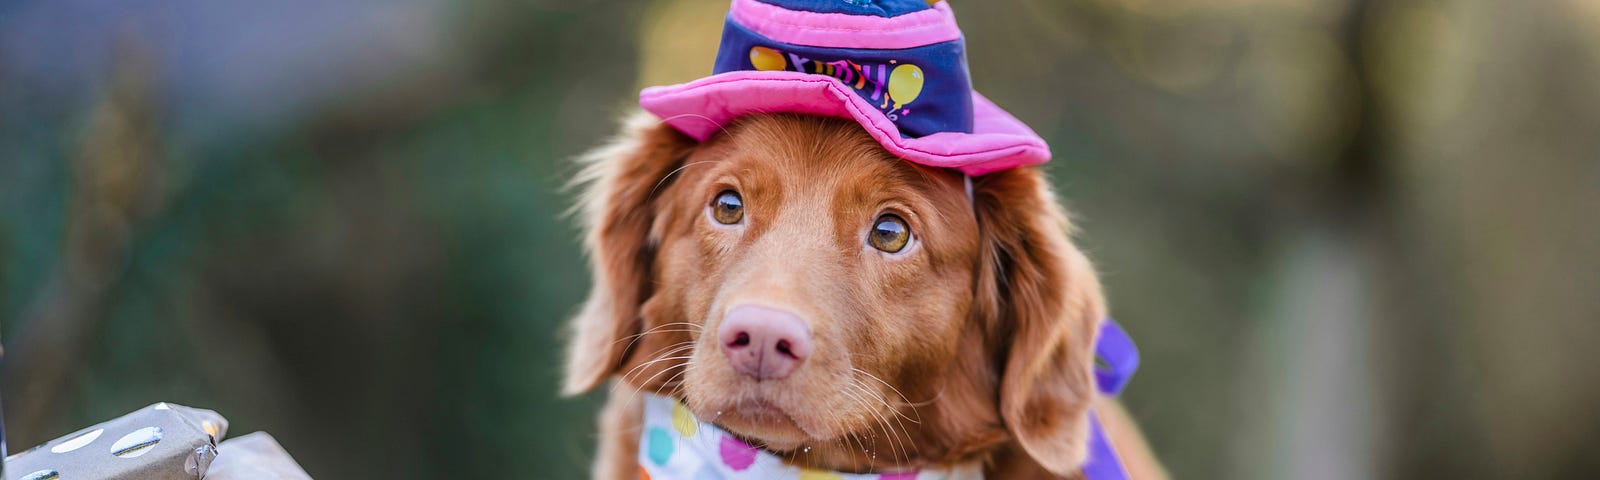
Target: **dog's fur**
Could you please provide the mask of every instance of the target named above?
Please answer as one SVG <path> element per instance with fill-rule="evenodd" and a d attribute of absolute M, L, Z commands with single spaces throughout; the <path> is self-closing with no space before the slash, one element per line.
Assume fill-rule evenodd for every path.
<path fill-rule="evenodd" d="M 1098 400 L 1092 373 L 1096 327 L 1105 312 L 1100 286 L 1088 260 L 1069 240 L 1070 225 L 1041 172 L 1034 168 L 1010 169 L 973 178 L 970 199 L 959 173 L 900 161 L 881 148 L 856 124 L 845 120 L 787 115 L 749 115 L 702 145 L 647 115 L 638 115 L 616 143 L 586 156 L 578 214 L 585 223 L 594 274 L 593 293 L 572 323 L 565 393 L 580 394 L 620 374 L 603 413 L 595 478 L 635 478 L 640 414 L 637 389 L 682 399 L 694 414 L 801 466 L 851 472 L 982 459 L 990 479 L 1074 477 L 1084 460 L 1090 403 L 1119 435 L 1118 447 L 1143 460 L 1152 458 L 1116 404 Z M 722 355 L 715 331 L 729 307 L 757 303 L 796 312 L 810 330 L 815 352 L 788 377 L 758 381 L 735 372 Z M 914 234 L 912 244 L 896 254 L 883 253 L 865 242 L 869 227 L 884 212 L 901 216 Z M 719 225 L 706 212 L 714 196 L 731 189 L 744 199 L 744 220 L 736 225 Z M 1160 473 L 1153 460 L 1130 468 Z"/>

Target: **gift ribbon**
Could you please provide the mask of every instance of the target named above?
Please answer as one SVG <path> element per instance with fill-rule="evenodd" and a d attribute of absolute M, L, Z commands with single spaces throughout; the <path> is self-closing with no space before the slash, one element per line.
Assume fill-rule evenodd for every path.
<path fill-rule="evenodd" d="M 1100 334 L 1095 347 L 1095 353 L 1099 360 L 1095 369 L 1097 388 L 1105 395 L 1115 396 L 1122 391 L 1138 367 L 1139 357 L 1137 349 L 1131 338 L 1114 320 L 1108 318 L 1101 324 Z M 1090 413 L 1089 456 L 1082 470 L 1085 477 L 1091 480 L 1128 480 L 1128 475 L 1111 444 L 1097 415 Z"/>

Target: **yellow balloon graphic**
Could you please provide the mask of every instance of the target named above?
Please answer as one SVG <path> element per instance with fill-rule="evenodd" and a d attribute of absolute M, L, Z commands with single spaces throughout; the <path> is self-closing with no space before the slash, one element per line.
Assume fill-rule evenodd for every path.
<path fill-rule="evenodd" d="M 785 70 L 787 67 L 787 63 L 782 53 L 774 49 L 758 46 L 754 46 L 750 51 L 750 59 L 752 64 L 757 70 L 764 71 L 770 71 Z"/>
<path fill-rule="evenodd" d="M 909 64 L 902 64 L 891 72 L 888 84 L 888 91 L 891 98 L 896 102 L 894 109 L 899 109 L 915 100 L 920 94 L 924 85 L 924 77 L 923 72 L 919 67 Z"/>

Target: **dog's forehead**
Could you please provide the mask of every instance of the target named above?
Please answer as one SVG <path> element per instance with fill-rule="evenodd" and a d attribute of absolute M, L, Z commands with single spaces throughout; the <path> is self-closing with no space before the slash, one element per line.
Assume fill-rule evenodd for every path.
<path fill-rule="evenodd" d="M 940 173 L 931 173 L 932 169 L 918 167 L 892 155 L 855 124 L 834 119 L 785 116 L 758 116 L 741 122 L 713 142 L 711 159 L 725 162 L 723 170 L 741 176 L 772 177 L 786 185 L 806 187 L 827 187 L 831 189 L 870 189 L 892 186 L 915 187 L 928 183 Z"/>
<path fill-rule="evenodd" d="M 870 165 L 896 159 L 858 126 L 833 119 L 796 118 L 784 116 L 757 117 L 741 125 L 730 135 L 737 149 L 761 160 L 792 163 L 799 167 L 810 166 L 831 166 L 855 168 L 866 168 Z"/>
<path fill-rule="evenodd" d="M 687 175 L 697 176 L 695 191 L 708 195 L 729 187 L 737 191 L 748 203 L 747 208 L 762 209 L 783 207 L 788 213 L 807 212 L 826 217 L 845 215 L 840 218 L 854 222 L 861 217 L 875 217 L 886 209 L 921 217 L 926 223 L 973 223 L 971 198 L 962 181 L 965 176 L 956 171 L 917 165 L 891 155 L 856 124 L 836 119 L 785 115 L 754 116 L 729 126 L 723 133 L 705 142 L 685 163 Z"/>

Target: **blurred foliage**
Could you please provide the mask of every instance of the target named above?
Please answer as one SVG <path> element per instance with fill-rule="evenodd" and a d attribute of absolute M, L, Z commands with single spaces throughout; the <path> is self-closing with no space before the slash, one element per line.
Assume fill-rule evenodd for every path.
<path fill-rule="evenodd" d="M 378 0 L 251 2 L 25 0 L 0 4 L 0 336 L 5 342 L 5 418 L 14 451 L 159 400 L 217 409 L 241 432 L 270 430 L 312 474 L 322 478 L 581 477 L 592 453 L 595 394 L 576 400 L 557 398 L 562 324 L 589 282 L 567 209 L 569 158 L 609 135 L 642 86 L 687 81 L 708 71 L 726 2 L 715 0 L 601 2 Z M 1600 475 L 1600 391 L 1590 347 L 1600 334 L 1600 103 L 1600 1 L 1378 0 L 956 0 L 977 88 L 1048 137 L 1057 158 L 1048 164 L 1105 278 L 1115 314 L 1140 343 L 1146 359 L 1125 400 L 1172 471 L 1185 478 L 1590 478 Z"/>

